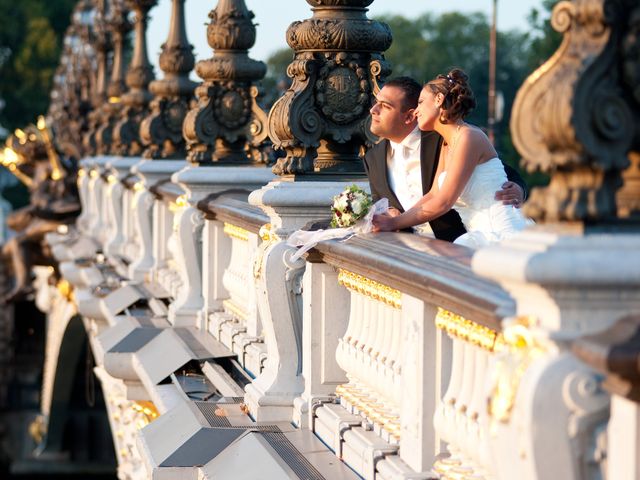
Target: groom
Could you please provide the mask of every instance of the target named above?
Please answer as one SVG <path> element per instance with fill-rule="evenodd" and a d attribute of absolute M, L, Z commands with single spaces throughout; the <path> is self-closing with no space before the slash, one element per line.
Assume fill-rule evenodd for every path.
<path fill-rule="evenodd" d="M 389 213 L 394 216 L 410 208 L 425 194 L 430 190 L 438 164 L 438 160 L 443 139 L 437 132 L 421 132 L 418 128 L 414 113 L 422 87 L 414 80 L 408 77 L 399 77 L 387 82 L 377 95 L 375 103 L 371 109 L 371 131 L 382 140 L 367 152 L 364 161 L 374 201 L 385 197 L 389 199 Z M 527 185 L 513 168 L 505 165 L 508 180 L 494 197 L 506 204 L 518 207 L 522 204 Z M 429 222 L 436 238 L 452 242 L 466 231 L 457 212 L 451 210 L 445 214 Z"/>

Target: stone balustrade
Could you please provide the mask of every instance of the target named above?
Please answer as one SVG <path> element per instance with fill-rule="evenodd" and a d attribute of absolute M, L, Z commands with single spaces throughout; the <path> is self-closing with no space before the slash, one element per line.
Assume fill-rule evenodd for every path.
<path fill-rule="evenodd" d="M 164 65 L 165 73 L 180 73 L 184 81 L 174 96 L 169 82 L 152 88 L 157 96 L 135 147 L 156 160 L 107 156 L 121 106 L 115 92 L 102 106 L 94 141 L 77 179 L 83 210 L 75 226 L 46 236 L 64 278 L 56 284 L 49 270 L 39 270 L 37 296 L 48 312 L 54 345 L 48 349 L 45 385 L 49 439 L 61 438 L 55 399 L 70 337 L 84 329 L 95 358 L 123 478 L 215 478 L 242 464 L 246 478 L 325 478 L 482 480 L 634 478 L 638 471 L 638 417 L 637 324 L 639 255 L 636 223 L 610 233 L 616 181 L 633 139 L 630 120 L 609 128 L 599 113 L 591 115 L 590 74 L 607 71 L 611 81 L 596 82 L 628 120 L 639 113 L 620 79 L 612 44 L 638 42 L 622 13 L 639 9 L 631 0 L 618 1 L 605 19 L 602 0 L 559 3 L 553 16 L 568 45 L 525 84 L 514 107 L 513 134 L 528 163 L 553 173 L 546 195 L 533 195 L 528 208 L 539 220 L 585 221 L 581 224 L 539 225 L 507 241 L 478 251 L 405 233 L 370 234 L 321 244 L 296 261 L 286 239 L 293 231 L 326 222 L 332 197 L 354 181 L 367 188 L 358 154 L 371 143 L 366 107 L 389 71 L 382 53 L 392 42 L 388 26 L 366 19 L 366 8 L 373 0 L 312 0 L 314 18 L 292 24 L 287 37 L 296 57 L 288 69 L 294 83 L 267 115 L 256 105 L 257 88 L 250 83 L 264 74 L 264 65 L 246 57 L 256 37 L 251 15 L 241 0 L 220 0 L 208 29 L 214 57 L 199 63 L 200 84 L 195 107 L 186 80 L 190 56 L 183 65 Z M 112 91 L 122 83 L 122 37 L 127 30 L 126 9 L 118 8 L 110 15 L 116 42 Z M 182 33 L 182 2 L 174 0 L 174 46 L 190 49 Z M 265 132 L 286 155 L 275 162 L 279 179 L 263 163 L 271 158 Z M 176 122 L 157 126 L 162 102 L 173 105 Z M 316 44 L 318 27 L 335 34 Z M 572 101 L 554 109 L 557 94 Z M 591 38 L 594 43 L 589 51 L 576 47 Z"/>
<path fill-rule="evenodd" d="M 186 358 L 202 358 L 199 368 L 214 388 L 245 401 L 251 414 L 260 422 L 293 422 L 301 432 L 312 432 L 358 474 L 367 479 L 416 478 L 506 478 L 499 453 L 503 440 L 518 433 L 506 424 L 516 403 L 530 401 L 516 398 L 521 365 L 508 357 L 531 331 L 517 314 L 514 301 L 500 286 L 475 274 L 472 269 L 473 250 L 406 234 L 373 234 L 320 244 L 307 255 L 298 281 L 268 276 L 267 292 L 288 285 L 299 305 L 284 296 L 278 308 L 300 310 L 302 328 L 292 329 L 293 346 L 264 334 L 270 329 L 288 328 L 278 316 L 264 315 L 260 290 L 266 252 L 280 241 L 269 226 L 270 217 L 246 201 L 246 188 L 228 188 L 189 203 L 189 194 L 180 181 L 192 166 L 168 177 L 168 163 L 161 179 L 152 176 L 147 169 L 159 169 L 158 161 L 132 165 L 128 174 L 113 170 L 113 163 L 93 166 L 94 182 L 79 179 L 87 209 L 110 203 L 106 228 L 117 218 L 117 202 L 108 196 L 120 192 L 124 242 L 139 245 L 138 256 L 128 257 L 106 247 L 103 261 L 115 271 L 125 258 L 129 262 L 128 277 L 108 295 L 122 296 L 122 301 L 111 301 L 110 326 L 95 327 L 96 347 L 108 361 L 101 375 L 122 374 L 131 399 L 161 402 L 160 416 L 182 403 L 160 380 L 163 375 L 176 375 L 183 360 L 165 360 L 167 371 L 156 373 L 152 357 L 181 355 Z M 278 380 L 281 389 L 289 392 L 275 409 L 251 405 L 261 378 L 279 375 L 287 362 L 300 370 L 298 375 Z M 171 317 L 171 311 L 196 266 L 202 301 L 189 317 Z M 115 339 L 141 349 L 130 354 L 142 358 L 132 371 L 113 366 Z M 151 255 L 150 268 L 136 278 L 134 266 L 143 250 Z M 186 239 L 202 247 L 192 259 L 178 249 Z M 209 339 L 185 345 L 183 328 Z M 144 341 L 126 339 L 142 331 L 156 332 Z M 170 340 L 186 346 L 176 350 L 159 347 Z M 152 201 L 136 210 L 136 200 L 146 196 Z M 193 233 L 194 215 L 201 216 L 201 227 Z M 78 231 L 66 234 L 77 241 L 83 236 Z M 590 414 L 604 421 L 599 407 Z M 208 343 L 210 354 L 194 346 Z M 274 354 L 281 358 L 275 365 L 267 360 Z M 186 212 L 191 212 L 189 222 L 179 221 Z M 534 361 L 545 362 L 544 349 Z M 137 321 L 126 320 L 135 309 Z M 182 341 L 167 336 L 173 330 Z M 148 460 L 151 470 L 161 467 Z M 118 378 L 103 380 L 104 387 Z M 154 326 L 145 328 L 146 316 Z M 138 295 L 127 293 L 135 285 Z"/>

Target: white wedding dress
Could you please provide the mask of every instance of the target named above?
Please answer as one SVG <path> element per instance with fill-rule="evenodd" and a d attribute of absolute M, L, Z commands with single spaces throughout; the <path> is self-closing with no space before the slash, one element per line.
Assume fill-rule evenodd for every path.
<path fill-rule="evenodd" d="M 495 193 L 501 189 L 507 178 L 502 162 L 497 157 L 476 166 L 467 184 L 453 207 L 459 214 L 467 232 L 456 239 L 454 243 L 473 248 L 479 248 L 495 242 L 498 242 L 522 230 L 533 223 L 523 215 L 521 211 L 513 206 L 505 205 L 500 201 L 494 199 Z M 438 180 L 438 185 L 441 189 L 446 176 L 446 171 L 440 173 Z"/>

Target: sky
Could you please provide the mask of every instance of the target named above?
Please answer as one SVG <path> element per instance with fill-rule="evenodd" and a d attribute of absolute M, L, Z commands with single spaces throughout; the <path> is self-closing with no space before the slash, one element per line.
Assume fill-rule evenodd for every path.
<path fill-rule="evenodd" d="M 246 5 L 255 15 L 254 21 L 257 25 L 257 38 L 256 43 L 249 53 L 251 58 L 264 61 L 274 52 L 282 48 L 288 48 L 285 38 L 286 29 L 293 21 L 306 19 L 312 16 L 311 6 L 304 0 L 245 0 Z M 473 12 L 484 12 L 490 19 L 493 0 L 374 0 L 369 8 L 368 17 L 387 14 L 399 14 L 411 19 L 427 12 L 438 14 L 450 11 Z M 209 22 L 208 14 L 217 4 L 217 0 L 186 0 L 185 6 L 188 40 L 193 45 L 197 60 L 212 58 L 212 49 L 208 46 L 206 38 L 206 26 Z M 158 66 L 158 59 L 161 45 L 166 39 L 168 32 L 171 8 L 171 0 L 160 0 L 150 13 L 151 17 L 147 37 L 150 58 L 155 67 L 156 77 L 160 77 L 161 73 Z M 497 20 L 499 30 L 521 29 L 526 30 L 528 25 L 526 19 L 531 8 L 540 8 L 542 0 L 500 0 L 498 4 Z"/>

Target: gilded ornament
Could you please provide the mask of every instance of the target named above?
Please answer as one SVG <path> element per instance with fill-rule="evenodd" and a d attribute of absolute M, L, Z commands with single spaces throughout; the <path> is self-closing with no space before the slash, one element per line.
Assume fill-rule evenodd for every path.
<path fill-rule="evenodd" d="M 402 293 L 398 290 L 369 279 L 363 276 L 341 269 L 340 268 L 338 278 L 339 284 L 344 286 L 349 290 L 363 295 L 376 301 L 384 303 L 396 309 L 401 309 L 402 305 Z"/>
<path fill-rule="evenodd" d="M 437 328 L 445 331 L 449 336 L 471 344 L 489 352 L 494 352 L 499 344 L 499 333 L 487 327 L 478 324 L 463 317 L 439 307 L 435 322 Z"/>
<path fill-rule="evenodd" d="M 494 368 L 494 379 L 488 402 L 488 412 L 493 420 L 508 423 L 511 417 L 521 379 L 534 361 L 545 353 L 544 347 L 537 341 L 530 328 L 534 321 L 529 317 L 521 317 L 512 319 L 505 319 L 499 351 Z"/>
<path fill-rule="evenodd" d="M 249 238 L 250 232 L 242 228 L 229 223 L 225 222 L 223 232 L 230 237 L 246 242 L 247 242 Z"/>

